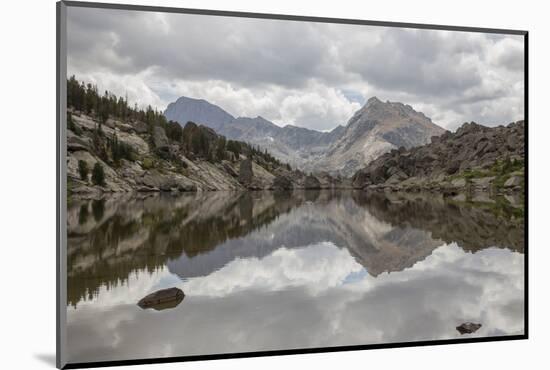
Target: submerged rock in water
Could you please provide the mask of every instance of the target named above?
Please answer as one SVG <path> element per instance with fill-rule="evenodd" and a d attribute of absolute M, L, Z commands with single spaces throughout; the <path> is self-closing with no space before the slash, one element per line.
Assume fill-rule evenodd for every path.
<path fill-rule="evenodd" d="M 482 325 L 477 323 L 467 322 L 468 323 L 464 323 L 456 327 L 456 328 L 460 333 L 461 334 L 470 334 L 476 332 Z"/>
<path fill-rule="evenodd" d="M 146 296 L 139 301 L 138 304 L 142 309 L 152 308 L 156 310 L 161 310 L 175 307 L 184 299 L 185 295 L 182 290 L 174 287 L 166 289 L 159 290 Z"/>

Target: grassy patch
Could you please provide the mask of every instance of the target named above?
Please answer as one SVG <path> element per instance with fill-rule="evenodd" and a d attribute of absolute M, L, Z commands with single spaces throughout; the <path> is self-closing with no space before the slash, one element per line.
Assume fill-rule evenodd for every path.
<path fill-rule="evenodd" d="M 154 160 L 151 158 L 147 157 L 142 160 L 142 165 L 143 169 L 148 170 L 148 169 L 152 169 L 155 165 Z"/>
<path fill-rule="evenodd" d="M 471 197 L 469 197 L 464 201 L 449 200 L 449 203 L 471 207 L 483 209 L 491 212 L 494 216 L 502 218 L 511 219 L 524 219 L 524 207 L 514 207 L 508 202 L 504 196 L 497 196 L 493 198 L 494 202 L 473 201 Z M 523 196 L 521 199 L 521 204 L 523 204 Z"/>
<path fill-rule="evenodd" d="M 515 159 L 511 160 L 507 158 L 507 159 L 499 161 L 495 161 L 489 168 L 485 169 L 476 168 L 472 169 L 467 169 L 459 173 L 449 177 L 450 180 L 464 178 L 467 183 L 471 183 L 474 178 L 496 177 L 492 184 L 494 188 L 498 190 L 503 188 L 505 183 L 512 175 L 515 171 L 523 175 L 524 161 Z M 524 188 L 522 180 L 522 189 Z"/>

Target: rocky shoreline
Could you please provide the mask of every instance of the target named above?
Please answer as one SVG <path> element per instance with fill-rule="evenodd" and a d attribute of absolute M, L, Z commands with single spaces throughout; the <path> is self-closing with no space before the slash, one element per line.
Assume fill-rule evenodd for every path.
<path fill-rule="evenodd" d="M 190 122 L 181 130 L 181 140 L 174 140 L 168 137 L 166 128 L 158 125 L 149 125 L 140 121 L 121 121 L 110 118 L 102 125 L 98 119 L 69 108 L 70 122 L 67 132 L 67 161 L 68 195 L 85 198 L 95 198 L 105 194 L 123 192 L 184 192 L 230 190 L 280 190 L 350 188 L 352 183 L 347 179 L 332 176 L 327 173 L 307 174 L 278 161 L 267 153 L 241 142 L 231 142 L 240 148 L 238 152 L 232 151 L 228 142 L 211 129 Z M 81 173 L 81 167 L 93 168 L 97 165 L 101 167 L 103 183 L 97 183 L 90 172 Z M 126 158 L 115 158 L 113 143 L 130 153 Z M 204 147 L 203 153 L 198 151 L 196 142 Z M 185 139 L 191 144 L 186 145 Z"/>
<path fill-rule="evenodd" d="M 170 126 L 149 125 L 138 120 L 125 122 L 110 118 L 103 124 L 91 116 L 69 109 L 70 123 L 67 136 L 67 170 L 69 195 L 84 198 L 97 198 L 109 193 L 128 192 L 191 192 L 229 190 L 263 190 L 284 191 L 304 189 L 360 189 L 365 191 L 416 192 L 428 192 L 454 196 L 461 193 L 470 198 L 482 192 L 488 197 L 506 194 L 524 193 L 524 139 L 525 129 L 523 121 L 492 128 L 467 122 L 455 132 L 432 137 L 429 144 L 408 149 L 401 147 L 380 156 L 350 178 L 330 175 L 326 172 L 311 174 L 300 171 L 245 143 L 233 142 L 229 146 L 223 136 L 217 135 L 212 129 L 189 122 L 184 128 L 177 126 L 182 133 L 176 141 L 168 136 Z M 101 185 L 94 180 L 92 172 L 81 173 L 83 163 L 86 168 L 101 167 L 103 179 Z M 198 137 L 205 149 L 202 155 L 194 144 Z M 128 154 L 118 159 L 115 154 L 122 149 Z M 237 153 L 231 150 L 236 143 L 242 148 Z M 220 141 L 224 145 L 220 151 Z"/>
<path fill-rule="evenodd" d="M 465 123 L 454 133 L 447 132 L 438 137 L 432 137 L 430 144 L 409 149 L 401 148 L 394 150 L 379 157 L 353 176 L 352 183 L 354 188 L 371 191 L 434 192 L 450 195 L 484 193 L 495 195 L 523 193 L 525 188 L 524 151 L 525 126 L 523 120 L 508 125 L 491 128 L 472 123 Z"/>
<path fill-rule="evenodd" d="M 199 125 L 179 117 L 178 122 L 169 120 L 166 115 L 150 106 L 146 108 L 130 107 L 127 100 L 109 93 L 99 95 L 97 87 L 77 81 L 74 76 L 67 80 L 67 191 L 69 196 L 95 198 L 114 193 L 129 193 L 269 190 L 286 191 L 297 189 L 359 189 L 367 191 L 428 192 L 450 195 L 480 193 L 495 195 L 524 193 L 525 187 L 524 152 L 525 128 L 523 120 L 505 126 L 486 127 L 473 123 L 465 123 L 454 134 L 441 128 L 424 115 L 401 103 L 384 102 L 372 97 L 349 121 L 340 140 L 335 141 L 325 156 L 339 159 L 339 171 L 321 166 L 293 168 L 285 159 L 291 157 L 288 149 L 286 154 L 252 140 L 253 135 L 244 134 L 236 137 L 228 127 Z M 292 135 L 293 145 L 299 147 L 312 142 Z M 275 140 L 268 132 L 263 132 L 262 139 Z M 245 120 L 253 126 L 242 126 L 255 130 L 251 120 Z M 318 168 L 313 173 L 304 170 Z M 344 151 L 350 155 L 341 157 Z M 302 154 L 304 160 L 310 156 Z"/>

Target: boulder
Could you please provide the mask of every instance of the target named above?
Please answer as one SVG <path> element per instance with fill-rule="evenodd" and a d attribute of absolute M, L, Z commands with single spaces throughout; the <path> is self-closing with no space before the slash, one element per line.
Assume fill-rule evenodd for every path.
<path fill-rule="evenodd" d="M 481 329 L 482 324 L 474 323 L 470 322 L 466 322 L 456 327 L 456 329 L 461 335 L 466 334 L 470 334 L 476 332 L 480 327 Z"/>
<path fill-rule="evenodd" d="M 305 178 L 304 187 L 306 189 L 321 189 L 321 184 L 317 177 L 310 175 Z"/>
<path fill-rule="evenodd" d="M 180 177 L 176 177 L 174 180 L 175 190 L 177 190 L 181 192 L 190 192 L 197 191 L 197 186 L 193 183 L 186 179 Z"/>
<path fill-rule="evenodd" d="M 472 179 L 472 184 L 476 189 L 481 190 L 488 190 L 491 186 L 492 183 L 495 178 L 493 175 L 492 177 L 490 177 L 476 178 Z"/>
<path fill-rule="evenodd" d="M 466 185 L 466 180 L 463 178 L 456 178 L 458 179 L 453 179 L 451 182 L 451 186 L 454 188 L 464 188 Z"/>
<path fill-rule="evenodd" d="M 511 188 L 522 185 L 521 184 L 523 179 L 519 176 L 512 176 L 504 183 L 504 187 L 509 188 Z"/>
<path fill-rule="evenodd" d="M 117 136 L 118 136 L 119 141 L 124 143 L 128 145 L 139 155 L 144 156 L 148 154 L 150 150 L 149 145 L 144 139 L 134 133 L 118 132 Z"/>
<path fill-rule="evenodd" d="M 152 308 L 156 310 L 161 310 L 169 308 L 173 308 L 177 306 L 184 299 L 185 295 L 182 290 L 174 287 L 171 288 L 159 290 L 144 297 L 138 302 L 138 306 L 143 309 Z"/>
<path fill-rule="evenodd" d="M 352 186 L 353 188 L 360 189 L 367 187 L 369 185 L 373 184 L 372 180 L 370 178 L 370 174 L 366 171 L 368 170 L 364 169 L 359 171 L 351 178 Z"/>
<path fill-rule="evenodd" d="M 161 185 L 165 182 L 164 176 L 159 172 L 156 170 L 152 170 L 150 171 L 146 171 L 138 181 L 140 183 L 146 187 L 148 188 L 155 189 L 160 189 Z"/>
<path fill-rule="evenodd" d="M 398 169 L 394 171 L 387 171 L 389 175 L 391 172 L 391 176 L 385 181 L 385 184 L 390 185 L 397 184 L 403 181 L 408 177 L 404 172 L 399 169 Z"/>
<path fill-rule="evenodd" d="M 133 123 L 132 126 L 137 133 L 140 134 L 144 134 L 148 132 L 148 127 L 146 123 L 141 121 L 137 121 Z"/>
<path fill-rule="evenodd" d="M 452 161 L 447 165 L 447 166 L 445 170 L 448 175 L 452 175 L 459 171 L 460 167 L 460 162 L 456 160 Z"/>
<path fill-rule="evenodd" d="M 139 191 L 162 191 L 166 192 L 173 191 L 180 191 L 184 192 L 189 191 L 197 191 L 197 186 L 184 176 L 171 173 L 169 174 L 163 174 L 156 170 L 152 170 L 144 173 L 142 177 L 137 181 L 143 186 L 138 188 Z"/>
<path fill-rule="evenodd" d="M 276 176 L 274 180 L 272 185 L 272 189 L 277 191 L 286 190 L 293 190 L 294 187 L 292 182 L 289 177 L 285 176 Z"/>
<path fill-rule="evenodd" d="M 514 151 L 523 144 L 523 142 L 521 138 L 515 135 L 508 135 L 506 143 L 507 147 L 510 151 Z"/>
<path fill-rule="evenodd" d="M 169 146 L 169 141 L 167 136 L 166 135 L 164 128 L 159 126 L 155 126 L 153 129 L 153 141 L 155 148 L 160 149 L 166 149 L 167 150 Z"/>
<path fill-rule="evenodd" d="M 90 139 L 86 137 L 81 137 L 77 136 L 73 133 L 71 131 L 67 131 L 67 149 L 70 153 L 72 151 L 85 150 L 89 150 L 89 149 L 92 144 Z"/>

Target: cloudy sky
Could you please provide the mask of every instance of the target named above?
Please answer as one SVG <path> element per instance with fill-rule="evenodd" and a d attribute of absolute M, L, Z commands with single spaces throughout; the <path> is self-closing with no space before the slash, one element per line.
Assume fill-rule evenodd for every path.
<path fill-rule="evenodd" d="M 370 97 L 406 103 L 430 116 L 435 123 L 452 130 L 466 121 L 474 121 L 487 125 L 505 124 L 523 118 L 524 84 L 523 36 L 519 36 L 300 22 L 81 8 L 68 9 L 68 74 L 85 81 L 97 84 L 100 91 L 106 89 L 142 106 L 151 105 L 162 110 L 171 102 L 182 96 L 206 99 L 236 116 L 263 117 L 280 125 L 291 124 L 321 130 L 329 130 L 339 124 L 345 124 L 352 115 Z"/>

